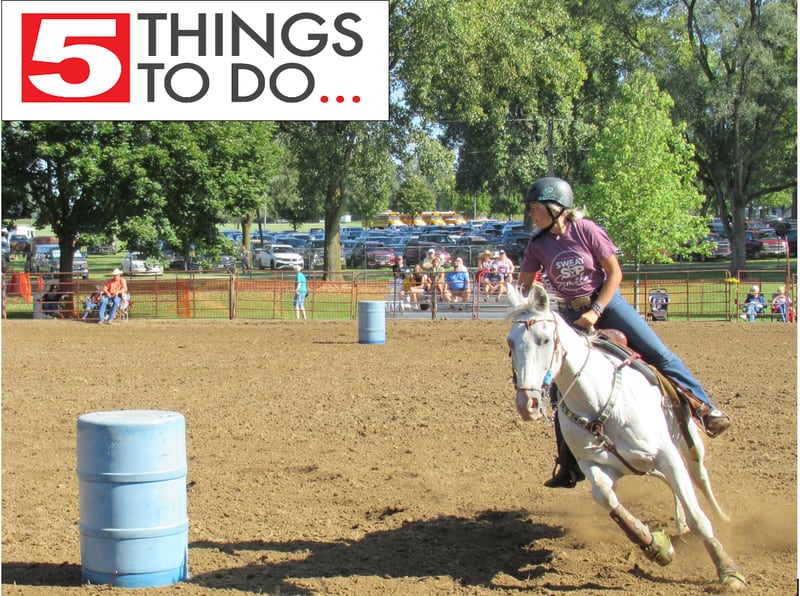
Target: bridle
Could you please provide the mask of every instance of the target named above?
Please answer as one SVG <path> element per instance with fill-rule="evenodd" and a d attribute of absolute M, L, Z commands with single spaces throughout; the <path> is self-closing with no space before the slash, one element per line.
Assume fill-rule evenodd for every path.
<path fill-rule="evenodd" d="M 523 325 L 529 330 L 534 325 L 541 322 L 552 322 L 555 326 L 555 331 L 553 335 L 554 346 L 552 356 L 540 388 L 538 390 L 542 396 L 549 394 L 553 381 L 554 376 L 559 373 L 565 362 L 568 353 L 560 340 L 558 332 L 558 325 L 555 318 L 543 318 L 517 319 L 512 322 Z M 579 370 L 575 374 L 573 380 L 565 390 L 561 391 L 561 396 L 560 404 L 563 400 L 563 396 L 569 392 L 578 380 L 588 363 L 591 350 L 587 350 L 587 355 Z M 527 391 L 534 392 L 538 389 L 531 387 L 518 385 L 517 379 L 518 377 L 512 358 L 512 375 L 515 391 Z M 553 367 L 559 350 L 561 353 L 561 362 L 558 370 L 553 373 Z M 584 336 L 587 342 L 587 347 L 589 347 L 589 341 L 588 336 Z"/>

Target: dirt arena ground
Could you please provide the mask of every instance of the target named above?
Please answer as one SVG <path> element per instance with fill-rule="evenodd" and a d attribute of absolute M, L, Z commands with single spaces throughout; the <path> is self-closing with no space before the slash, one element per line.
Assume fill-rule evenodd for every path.
<path fill-rule="evenodd" d="M 675 563 L 664 569 L 646 560 L 593 501 L 586 482 L 572 491 L 544 489 L 554 456 L 553 430 L 547 423 L 522 423 L 514 409 L 506 336 L 508 324 L 501 321 L 386 321 L 386 345 L 359 345 L 357 322 L 131 321 L 104 327 L 72 321 L 3 321 L 2 326 L 2 594 L 131 594 L 130 590 L 80 584 L 79 486 L 76 475 L 76 420 L 82 413 L 131 409 L 173 410 L 185 415 L 187 431 L 190 580 L 147 594 L 478 594 L 632 593 L 650 596 L 696 594 L 715 590 L 716 573 L 699 540 L 678 543 Z M 682 356 L 736 423 L 723 437 L 707 441 L 707 462 L 716 495 L 733 521 L 715 524 L 716 533 L 747 576 L 752 595 L 795 595 L 797 572 L 797 327 L 772 323 L 657 323 L 661 337 Z M 660 481 L 628 477 L 620 483 L 621 500 L 652 528 L 674 529 L 671 497 Z"/>

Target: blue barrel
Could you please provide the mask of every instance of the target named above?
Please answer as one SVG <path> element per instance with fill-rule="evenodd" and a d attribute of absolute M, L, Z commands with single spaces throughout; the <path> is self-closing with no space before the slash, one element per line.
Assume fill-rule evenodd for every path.
<path fill-rule="evenodd" d="M 385 344 L 385 310 L 386 306 L 384 301 L 359 301 L 358 306 L 359 332 L 359 343 L 366 344 Z"/>
<path fill-rule="evenodd" d="M 77 469 L 80 498 L 80 542 L 83 581 L 127 588 L 160 587 L 188 579 L 188 535 L 185 421 L 182 415 L 174 412 L 143 410 L 92 412 L 79 416 L 77 424 Z"/>

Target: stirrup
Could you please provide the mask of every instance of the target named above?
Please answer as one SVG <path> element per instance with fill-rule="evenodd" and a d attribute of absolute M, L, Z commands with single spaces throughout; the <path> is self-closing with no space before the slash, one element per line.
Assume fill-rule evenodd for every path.
<path fill-rule="evenodd" d="M 715 438 L 730 427 L 732 423 L 730 416 L 717 408 L 714 408 L 702 419 L 705 427 L 706 433 L 710 438 Z"/>

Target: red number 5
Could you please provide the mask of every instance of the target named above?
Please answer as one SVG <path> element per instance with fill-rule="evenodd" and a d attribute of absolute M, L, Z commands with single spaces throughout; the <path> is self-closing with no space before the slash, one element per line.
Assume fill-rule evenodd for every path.
<path fill-rule="evenodd" d="M 128 102 L 130 95 L 130 84 L 129 15 L 27 15 L 22 15 L 23 40 L 22 101 L 42 102 L 79 101 L 106 102 Z"/>

